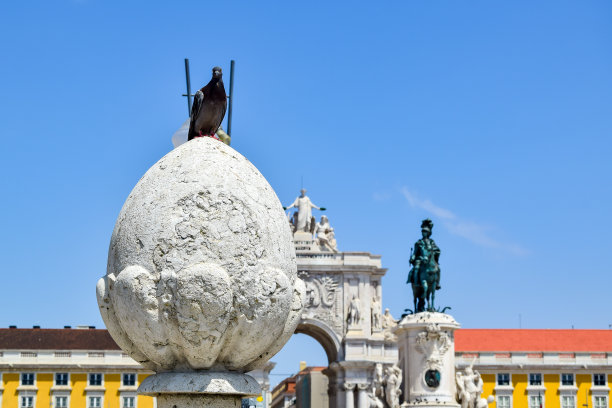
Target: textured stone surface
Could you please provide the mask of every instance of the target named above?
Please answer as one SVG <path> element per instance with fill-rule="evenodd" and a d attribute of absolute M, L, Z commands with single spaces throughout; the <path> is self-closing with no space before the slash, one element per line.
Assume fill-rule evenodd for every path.
<path fill-rule="evenodd" d="M 192 372 L 188 373 L 160 373 L 146 378 L 141 384 L 138 389 L 138 393 L 144 395 L 156 396 L 162 394 L 221 394 L 247 396 L 256 396 L 260 394 L 261 390 L 257 381 L 252 377 L 246 374 L 230 372 Z"/>
<path fill-rule="evenodd" d="M 187 395 L 165 394 L 157 397 L 157 408 L 241 408 L 241 398 L 233 396 L 213 395 Z"/>
<path fill-rule="evenodd" d="M 133 358 L 154 371 L 230 370 L 243 372 L 257 368 L 275 354 L 292 335 L 299 320 L 304 296 L 302 282 L 297 277 L 296 259 L 290 230 L 280 202 L 266 180 L 249 161 L 228 146 L 210 138 L 198 138 L 180 146 L 158 161 L 139 181 L 124 204 L 113 231 L 109 251 L 107 274 L 97 284 L 98 303 L 107 328 L 118 344 Z"/>

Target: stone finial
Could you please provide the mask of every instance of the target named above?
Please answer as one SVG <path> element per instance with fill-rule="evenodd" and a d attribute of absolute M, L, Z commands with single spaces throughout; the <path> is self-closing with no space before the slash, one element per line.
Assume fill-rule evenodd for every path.
<path fill-rule="evenodd" d="M 107 273 L 97 284 L 97 297 L 103 319 L 112 337 L 132 358 L 155 372 L 231 371 L 241 373 L 258 368 L 279 350 L 294 332 L 300 317 L 304 295 L 304 284 L 297 276 L 296 258 L 291 235 L 281 204 L 267 181 L 249 161 L 228 146 L 210 138 L 198 138 L 180 146 L 161 159 L 142 177 L 125 202 L 115 226 L 110 243 Z"/>

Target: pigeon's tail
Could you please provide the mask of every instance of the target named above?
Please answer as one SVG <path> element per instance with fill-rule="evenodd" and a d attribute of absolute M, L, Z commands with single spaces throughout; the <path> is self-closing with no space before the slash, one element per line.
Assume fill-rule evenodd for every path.
<path fill-rule="evenodd" d="M 190 118 L 187 118 L 187 119 L 181 126 L 173 135 L 172 137 L 172 141 L 174 148 L 175 148 L 188 141 L 188 135 L 190 124 Z"/>

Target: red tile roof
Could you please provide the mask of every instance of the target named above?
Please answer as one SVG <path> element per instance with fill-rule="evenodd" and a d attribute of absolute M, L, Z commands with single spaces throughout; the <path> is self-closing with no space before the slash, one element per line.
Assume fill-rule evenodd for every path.
<path fill-rule="evenodd" d="M 303 375 L 307 374 L 311 372 L 317 372 L 325 370 L 328 367 L 318 366 L 309 366 L 307 367 L 296 374 L 296 376 Z"/>
<path fill-rule="evenodd" d="M 515 352 L 519 351 L 560 352 L 612 352 L 612 330 L 538 329 L 457 329 L 455 333 L 455 352 Z"/>
<path fill-rule="evenodd" d="M 120 350 L 106 329 L 14 329 L 0 329 L 0 349 L 7 350 Z"/>
<path fill-rule="evenodd" d="M 455 352 L 511 352 L 515 351 L 534 352 L 612 352 L 612 330 L 506 329 L 458 329 L 455 333 Z M 106 329 L 0 329 L 0 350 L 120 350 Z M 325 367 L 307 367 L 302 374 L 312 371 L 319 371 Z"/>
<path fill-rule="evenodd" d="M 272 392 L 273 395 L 278 395 L 276 394 L 282 392 L 285 394 L 295 394 L 296 379 L 296 375 L 292 376 L 284 379 L 278 384 L 275 386 Z"/>

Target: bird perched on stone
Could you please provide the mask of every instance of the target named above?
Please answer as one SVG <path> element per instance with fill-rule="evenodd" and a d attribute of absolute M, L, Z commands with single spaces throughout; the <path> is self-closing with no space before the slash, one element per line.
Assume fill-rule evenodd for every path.
<path fill-rule="evenodd" d="M 227 106 L 227 98 L 222 79 L 222 71 L 220 67 L 214 67 L 212 70 L 212 78 L 209 83 L 198 91 L 195 94 L 192 108 L 188 136 L 188 140 L 198 137 L 207 136 L 217 138 L 215 134 L 221 124 L 225 114 Z"/>

